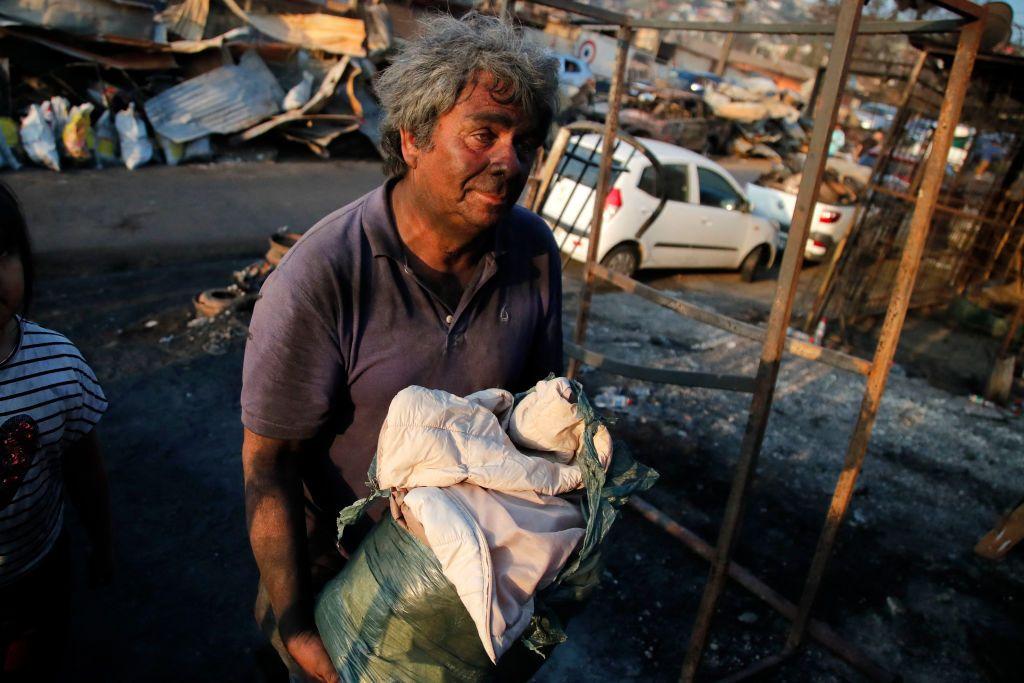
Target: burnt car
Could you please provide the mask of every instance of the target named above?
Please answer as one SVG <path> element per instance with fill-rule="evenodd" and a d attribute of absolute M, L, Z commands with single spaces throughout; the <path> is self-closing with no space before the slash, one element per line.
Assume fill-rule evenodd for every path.
<path fill-rule="evenodd" d="M 620 116 L 619 125 L 626 132 L 636 136 L 667 142 L 705 155 L 724 153 L 726 144 L 730 138 L 732 123 L 713 116 L 701 97 L 687 91 L 664 88 L 653 88 L 649 90 L 638 90 L 624 101 Z"/>

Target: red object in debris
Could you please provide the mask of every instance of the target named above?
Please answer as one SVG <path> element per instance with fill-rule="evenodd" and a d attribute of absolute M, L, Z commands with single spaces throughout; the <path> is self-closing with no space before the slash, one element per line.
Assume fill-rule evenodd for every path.
<path fill-rule="evenodd" d="M 823 248 L 827 248 L 827 246 L 824 242 L 817 240 L 812 240 L 812 243 L 814 247 Z"/>
<path fill-rule="evenodd" d="M 819 222 L 829 224 L 837 222 L 840 219 L 841 215 L 840 213 L 835 211 L 826 210 L 822 211 L 819 217 Z"/>

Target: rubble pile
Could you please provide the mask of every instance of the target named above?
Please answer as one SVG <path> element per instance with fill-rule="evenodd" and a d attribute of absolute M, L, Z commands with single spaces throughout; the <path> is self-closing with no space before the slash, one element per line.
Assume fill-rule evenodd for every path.
<path fill-rule="evenodd" d="M 865 186 L 858 177 L 844 174 L 838 169 L 828 165 L 824 171 L 819 189 L 818 201 L 827 204 L 845 206 L 855 205 Z M 780 163 L 773 164 L 769 172 L 759 178 L 758 184 L 794 195 L 798 194 L 800 184 L 802 180 L 803 156 L 799 154 L 790 156 Z"/>
<path fill-rule="evenodd" d="M 326 158 L 346 145 L 363 153 L 378 146 L 379 110 L 370 81 L 391 47 L 392 35 L 386 6 L 374 1 L 325 2 L 323 7 L 293 2 L 258 0 L 241 7 L 231 0 L 184 0 L 166 7 L 162 1 L 109 5 L 101 0 L 74 0 L 57 13 L 43 12 L 20 3 L 0 0 L 0 43 L 8 56 L 0 73 L 5 98 L 0 98 L 0 167 L 17 170 L 27 163 L 58 171 L 70 167 L 124 166 L 131 170 L 150 163 L 176 164 L 213 158 L 267 134 L 299 144 Z"/>
<path fill-rule="evenodd" d="M 728 152 L 737 156 L 767 158 L 780 163 L 785 156 L 804 150 L 808 137 L 807 129 L 801 119 L 802 101 L 798 95 L 790 91 L 778 92 L 762 83 L 759 79 L 750 79 L 743 84 L 727 81 L 712 85 L 704 91 L 704 100 L 716 117 L 734 122 Z"/>
<path fill-rule="evenodd" d="M 669 142 L 705 154 L 725 154 L 743 157 L 767 158 L 779 164 L 788 156 L 806 151 L 811 122 L 803 117 L 804 102 L 799 94 L 789 90 L 778 91 L 768 79 L 748 78 L 743 80 L 733 79 L 709 82 L 697 92 L 675 88 L 661 80 L 655 84 L 631 83 L 623 99 L 620 112 L 620 125 L 627 133 Z M 599 101 L 584 112 L 588 118 L 603 122 L 608 110 L 608 101 Z"/>

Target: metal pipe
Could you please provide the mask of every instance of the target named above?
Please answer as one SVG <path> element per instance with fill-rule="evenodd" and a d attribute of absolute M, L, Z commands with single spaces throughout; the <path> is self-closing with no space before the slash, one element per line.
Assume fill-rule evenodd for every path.
<path fill-rule="evenodd" d="M 984 273 L 981 278 L 982 282 L 988 280 L 1004 248 L 1016 226 L 1024 206 L 1024 201 L 1017 204 L 1018 205 L 1009 224 L 998 243 Z"/>
<path fill-rule="evenodd" d="M 742 23 L 720 22 L 682 21 L 627 18 L 629 26 L 635 29 L 645 28 L 666 31 L 670 30 L 765 35 L 812 35 L 831 36 L 834 32 L 835 24 L 825 23 Z M 864 22 L 862 33 L 866 35 L 898 35 L 956 33 L 963 27 L 963 20 L 928 20 L 908 21 L 888 20 Z M 604 27 L 615 27 L 621 23 L 602 19 L 572 21 L 572 24 L 594 30 Z"/>
<path fill-rule="evenodd" d="M 590 266 L 596 278 L 613 285 L 625 292 L 633 294 L 694 320 L 754 341 L 763 342 L 765 338 L 765 330 L 759 326 L 743 322 L 668 295 L 598 264 Z M 809 342 L 787 337 L 785 344 L 786 351 L 799 357 L 820 362 L 827 365 L 858 374 L 866 375 L 870 369 L 870 363 L 863 359 L 819 346 Z"/>
<path fill-rule="evenodd" d="M 800 602 L 800 610 L 787 638 L 787 647 L 796 647 L 802 642 L 809 617 L 841 524 L 846 514 L 863 461 L 906 315 L 944 174 L 946 161 L 963 104 L 983 30 L 984 17 L 964 27 L 960 36 L 935 134 L 909 229 L 892 295 L 880 335 L 857 421 L 818 543 Z"/>
<path fill-rule="evenodd" d="M 571 342 L 565 342 L 566 353 L 572 358 L 578 360 L 582 363 L 620 376 L 652 382 L 687 387 L 707 388 L 748 393 L 753 393 L 753 378 L 745 376 L 716 373 L 703 373 L 637 365 L 614 359 L 579 346 Z"/>
<path fill-rule="evenodd" d="M 715 65 L 715 69 L 714 73 L 719 76 L 724 76 L 728 63 L 729 58 L 735 38 L 735 32 L 730 32 L 726 34 L 724 43 L 720 54 L 718 60 Z M 737 25 L 741 23 L 742 14 L 746 0 L 735 0 L 734 10 L 732 20 L 732 25 Z"/>
<path fill-rule="evenodd" d="M 602 142 L 602 154 L 597 181 L 586 262 L 588 266 L 597 260 L 603 217 L 603 202 L 609 190 L 612 163 L 624 82 L 625 71 L 633 30 L 626 26 L 621 26 L 617 32 L 617 53 L 609 96 L 609 109 L 605 123 Z M 585 345 L 586 332 L 594 284 L 593 275 L 587 267 L 584 277 L 574 332 L 574 342 L 579 346 Z M 578 372 L 580 362 L 571 358 L 566 376 L 573 380 Z"/>
<path fill-rule="evenodd" d="M 896 677 L 876 664 L 863 652 L 843 639 L 826 624 L 817 620 L 811 620 L 808 631 L 812 638 L 836 655 L 873 680 L 894 681 Z M 698 556 L 708 561 L 714 561 L 715 549 L 697 534 L 677 522 L 639 496 L 631 496 L 628 505 L 646 519 L 677 539 Z M 797 615 L 797 606 L 765 583 L 752 572 L 734 561 L 730 561 L 727 574 L 741 586 L 787 619 L 791 620 Z"/>
<path fill-rule="evenodd" d="M 786 249 L 784 254 L 756 377 L 756 386 L 722 525 L 716 546 L 716 554 L 695 622 L 681 676 L 686 683 L 694 679 L 702 657 L 716 607 L 725 583 L 729 563 L 743 513 L 747 492 L 753 477 L 768 421 L 780 364 L 814 207 L 816 203 L 827 157 L 827 149 L 835 122 L 863 6 L 862 0 L 841 0 L 830 56 L 821 93 L 822 99 L 816 113 Z"/>

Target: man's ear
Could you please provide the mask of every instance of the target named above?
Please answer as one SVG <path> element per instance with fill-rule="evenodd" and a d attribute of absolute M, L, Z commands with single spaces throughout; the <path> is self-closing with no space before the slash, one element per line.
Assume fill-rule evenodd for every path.
<path fill-rule="evenodd" d="M 415 139 L 411 132 L 401 128 L 400 135 L 402 156 L 407 166 L 411 169 L 415 170 L 421 150 L 417 147 Z"/>

